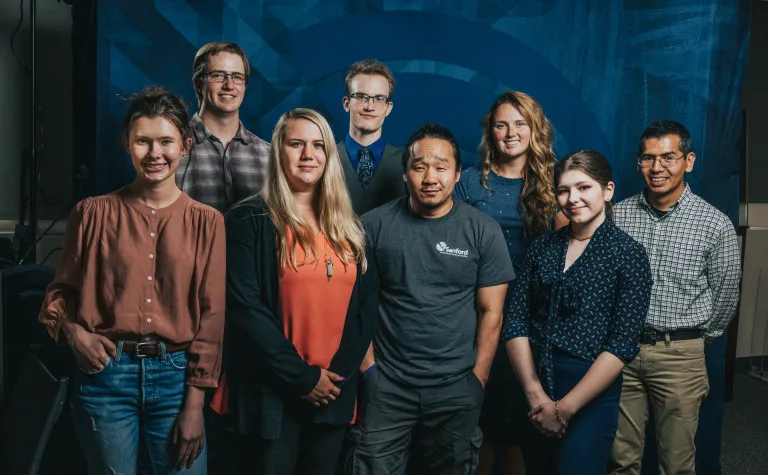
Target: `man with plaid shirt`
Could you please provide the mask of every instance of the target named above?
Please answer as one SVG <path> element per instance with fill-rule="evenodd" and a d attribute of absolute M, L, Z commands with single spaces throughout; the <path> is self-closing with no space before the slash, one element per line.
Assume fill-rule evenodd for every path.
<path fill-rule="evenodd" d="M 211 206 L 224 213 L 235 203 L 259 191 L 264 181 L 269 144 L 246 129 L 239 118 L 239 110 L 245 94 L 250 72 L 249 62 L 246 54 L 237 44 L 229 42 L 214 42 L 203 46 L 196 54 L 193 65 L 193 82 L 200 110 L 191 119 L 193 142 L 189 154 L 181 159 L 176 175 L 177 185 L 195 200 Z"/>
<path fill-rule="evenodd" d="M 692 151 L 690 134 L 681 124 L 671 121 L 660 121 L 650 125 L 643 133 L 637 158 L 639 170 L 647 183 L 644 191 L 619 203 L 615 210 L 615 223 L 646 248 L 651 264 L 654 280 L 649 311 L 638 357 L 625 367 L 617 435 L 614 444 L 610 474 L 640 474 L 649 404 L 655 418 L 660 470 L 661 475 L 695 474 L 695 439 L 700 405 L 708 393 L 709 386 L 704 357 L 705 344 L 722 335 L 734 315 L 739 296 L 740 261 L 736 235 L 731 221 L 722 213 L 692 192 L 684 180 L 685 173 L 692 171 L 696 156 Z"/>

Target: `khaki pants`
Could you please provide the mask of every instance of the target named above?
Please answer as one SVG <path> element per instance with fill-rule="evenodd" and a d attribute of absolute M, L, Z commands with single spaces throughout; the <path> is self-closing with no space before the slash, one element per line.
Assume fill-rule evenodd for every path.
<path fill-rule="evenodd" d="M 623 475 L 640 475 L 649 403 L 654 415 L 658 448 L 660 475 L 693 475 L 695 471 L 695 435 L 697 430 L 699 409 L 709 390 L 709 386 L 704 357 L 704 339 L 658 342 L 654 345 L 642 344 L 637 358 L 624 369 L 618 429 L 613 449 L 610 474 Z"/>

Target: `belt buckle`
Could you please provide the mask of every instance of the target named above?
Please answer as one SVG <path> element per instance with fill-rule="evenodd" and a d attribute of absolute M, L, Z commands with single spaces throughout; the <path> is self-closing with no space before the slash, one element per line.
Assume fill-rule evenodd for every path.
<path fill-rule="evenodd" d="M 159 343 L 152 341 L 148 342 L 140 342 L 136 343 L 135 348 L 135 356 L 139 358 L 143 358 L 151 356 L 152 355 L 146 354 L 142 354 L 141 352 L 141 348 L 147 346 L 157 345 Z"/>

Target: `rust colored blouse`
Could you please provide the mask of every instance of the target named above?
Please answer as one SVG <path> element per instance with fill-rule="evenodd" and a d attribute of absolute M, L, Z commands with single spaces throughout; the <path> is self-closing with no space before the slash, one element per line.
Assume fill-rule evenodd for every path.
<path fill-rule="evenodd" d="M 225 233 L 223 216 L 213 208 L 195 201 L 183 192 L 173 204 L 161 209 L 153 209 L 139 202 L 126 187 L 113 193 L 80 201 L 70 215 L 66 230 L 66 240 L 54 281 L 49 285 L 39 318 L 54 339 L 58 340 L 61 325 L 66 318 L 73 318 L 87 330 L 115 340 L 158 340 L 177 345 L 188 344 L 187 384 L 202 387 L 216 387 L 220 373 L 225 303 Z"/>

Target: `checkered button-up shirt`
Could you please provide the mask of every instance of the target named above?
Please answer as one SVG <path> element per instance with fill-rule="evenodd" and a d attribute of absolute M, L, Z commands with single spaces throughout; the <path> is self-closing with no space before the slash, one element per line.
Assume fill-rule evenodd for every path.
<path fill-rule="evenodd" d="M 654 283 L 646 325 L 658 331 L 671 331 L 681 329 L 705 329 L 705 337 L 709 342 L 723 333 L 734 315 L 739 297 L 740 258 L 736 235 L 731 221 L 721 212 L 692 192 L 686 183 L 685 189 L 679 200 L 661 218 L 657 215 L 643 193 L 630 197 L 617 205 L 615 211 L 615 223 L 645 247 L 650 260 Z"/>
<path fill-rule="evenodd" d="M 196 113 L 190 121 L 193 132 L 193 144 L 189 154 L 181 159 L 176 174 L 176 182 L 179 187 L 195 200 L 211 206 L 224 213 L 235 203 L 260 191 L 265 177 L 269 143 L 261 139 L 247 130 L 241 123 L 238 131 L 226 149 L 218 138 L 211 134 Z"/>

